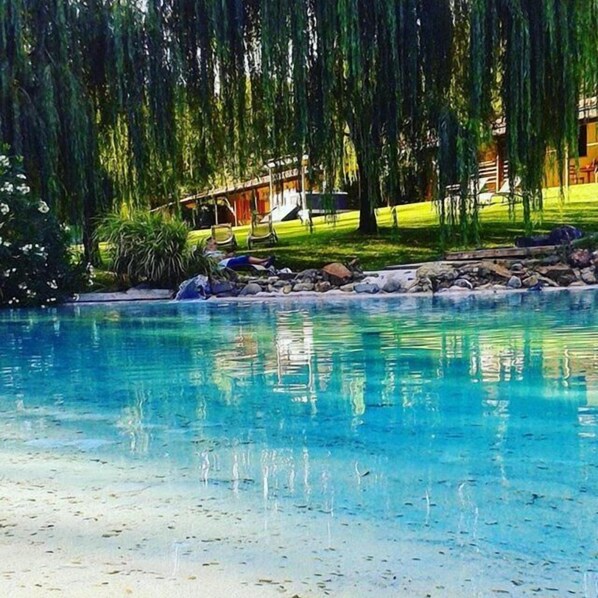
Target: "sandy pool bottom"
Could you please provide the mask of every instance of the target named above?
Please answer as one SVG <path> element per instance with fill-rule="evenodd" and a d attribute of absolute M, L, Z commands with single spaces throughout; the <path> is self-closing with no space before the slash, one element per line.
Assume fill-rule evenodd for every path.
<path fill-rule="evenodd" d="M 555 585 L 553 571 L 544 571 L 521 558 L 485 555 L 435 544 L 389 537 L 384 523 L 368 522 L 331 512 L 302 512 L 285 502 L 252 500 L 241 484 L 204 484 L 192 471 L 172 473 L 167 463 L 158 465 L 110 462 L 85 452 L 0 451 L 0 595 L 7 597 L 66 596 L 133 596 L 154 597 L 197 596 L 215 598 L 287 596 L 291 597 L 348 596 L 544 596 L 589 595 L 582 582 L 560 578 Z"/>

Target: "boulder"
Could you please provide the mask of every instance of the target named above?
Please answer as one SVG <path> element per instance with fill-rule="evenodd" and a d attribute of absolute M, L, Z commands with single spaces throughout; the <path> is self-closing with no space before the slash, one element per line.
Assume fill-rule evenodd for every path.
<path fill-rule="evenodd" d="M 332 288 L 332 284 L 328 281 L 320 281 L 315 284 L 315 291 L 320 293 L 327 292 Z"/>
<path fill-rule="evenodd" d="M 552 255 L 545 257 L 541 260 L 541 264 L 550 266 L 558 264 L 562 261 L 561 260 L 560 256 L 555 255 Z"/>
<path fill-rule="evenodd" d="M 526 288 L 534 287 L 535 286 L 540 282 L 538 276 L 534 274 L 532 274 L 522 280 L 522 286 Z"/>
<path fill-rule="evenodd" d="M 569 262 L 572 266 L 580 268 L 585 268 L 589 266 L 592 262 L 592 256 L 590 252 L 586 249 L 579 249 L 572 251 L 569 257 Z"/>
<path fill-rule="evenodd" d="M 558 287 L 559 285 L 558 283 L 551 279 L 547 277 L 537 274 L 538 281 L 548 286 L 554 287 Z"/>
<path fill-rule="evenodd" d="M 290 281 L 295 279 L 296 275 L 296 274 L 290 271 L 291 270 L 287 271 L 282 270 L 277 272 L 277 275 L 280 280 L 285 281 Z"/>
<path fill-rule="evenodd" d="M 344 292 L 353 292 L 354 288 L 354 284 L 353 283 L 350 283 L 340 286 L 340 290 Z"/>
<path fill-rule="evenodd" d="M 216 281 L 212 282 L 211 286 L 211 290 L 212 294 L 221 297 L 235 296 L 237 293 L 236 285 L 233 282 L 226 280 L 222 281 Z"/>
<path fill-rule="evenodd" d="M 290 284 L 286 284 L 282 289 L 282 291 L 284 294 L 288 294 L 292 292 L 293 288 L 294 287 Z"/>
<path fill-rule="evenodd" d="M 522 287 L 522 282 L 520 278 L 514 275 L 509 278 L 509 279 L 506 286 L 512 289 L 518 289 Z"/>
<path fill-rule="evenodd" d="M 538 273 L 555 282 L 559 286 L 569 286 L 570 284 L 578 279 L 573 269 L 566 265 L 562 264 L 555 265 L 536 268 Z"/>
<path fill-rule="evenodd" d="M 390 277 L 385 280 L 382 286 L 381 290 L 387 293 L 391 293 L 400 292 L 403 288 L 400 280 L 396 277 Z"/>
<path fill-rule="evenodd" d="M 336 286 L 341 286 L 349 282 L 353 278 L 353 273 L 347 267 L 342 264 L 337 262 L 328 264 L 323 267 L 322 270 L 327 276 L 329 281 Z"/>
<path fill-rule="evenodd" d="M 499 278 L 505 279 L 506 280 L 510 279 L 512 275 L 510 270 L 504 266 L 490 261 L 482 261 L 480 265 L 480 270 L 484 270 L 488 273 L 494 275 Z"/>
<path fill-rule="evenodd" d="M 299 282 L 294 284 L 292 288 L 293 292 L 313 291 L 314 289 L 314 283 L 310 282 Z"/>
<path fill-rule="evenodd" d="M 315 283 L 318 279 L 320 272 L 316 269 L 307 269 L 300 272 L 295 275 L 295 280 L 300 282 L 309 283 Z"/>
<path fill-rule="evenodd" d="M 596 275 L 593 268 L 588 267 L 581 270 L 580 275 L 583 282 L 587 284 L 596 284 L 597 280 Z"/>
<path fill-rule="evenodd" d="M 381 288 L 377 284 L 368 282 L 363 282 L 354 285 L 354 291 L 361 294 L 365 293 L 370 294 L 375 294 L 379 292 Z"/>
<path fill-rule="evenodd" d="M 416 283 L 412 285 L 407 289 L 407 293 L 412 294 L 417 293 L 424 292 L 424 290 L 420 284 Z"/>
<path fill-rule="evenodd" d="M 464 289 L 467 290 L 471 290 L 474 288 L 472 283 L 468 279 L 464 278 L 460 278 L 455 281 L 453 286 L 459 287 Z"/>
<path fill-rule="evenodd" d="M 439 262 L 433 262 L 435 263 L 425 264 L 419 267 L 416 272 L 416 277 L 419 279 L 435 279 L 454 280 L 457 276 L 456 270 L 452 265 Z"/>
<path fill-rule="evenodd" d="M 240 291 L 239 296 L 243 296 L 254 295 L 262 291 L 262 287 L 259 284 L 251 282 L 252 283 L 249 283 Z"/>

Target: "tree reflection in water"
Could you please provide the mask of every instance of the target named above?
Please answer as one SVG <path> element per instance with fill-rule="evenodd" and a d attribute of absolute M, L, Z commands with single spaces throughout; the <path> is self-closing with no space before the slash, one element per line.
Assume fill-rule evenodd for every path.
<path fill-rule="evenodd" d="M 105 422 L 94 433 L 119 440 L 119 450 L 172 461 L 174 467 L 190 467 L 204 483 L 228 482 L 235 492 L 258 487 L 265 502 L 287 498 L 328 513 L 339 509 L 348 514 L 362 512 L 403 522 L 403 530 L 440 529 L 456 544 L 490 541 L 501 544 L 535 526 L 539 550 L 559 551 L 563 521 L 572 529 L 581 553 L 597 543 L 583 521 L 595 514 L 585 496 L 596 495 L 596 444 L 598 396 L 598 293 L 586 292 L 380 300 L 222 304 L 205 303 L 66 308 L 47 313 L 9 312 L 2 317 L 0 398 L 16 397 L 29 417 L 62 418 L 63 429 L 81 427 L 87 414 Z"/>

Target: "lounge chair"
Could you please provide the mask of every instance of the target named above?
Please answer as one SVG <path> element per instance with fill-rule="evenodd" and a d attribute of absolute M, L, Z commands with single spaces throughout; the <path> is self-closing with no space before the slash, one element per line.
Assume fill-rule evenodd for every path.
<path fill-rule="evenodd" d="M 253 212 L 251 220 L 251 227 L 247 239 L 248 248 L 251 249 L 256 243 L 264 243 L 270 245 L 275 245 L 278 241 L 278 237 L 273 225 L 271 212 L 265 214 L 256 212 Z"/>
<path fill-rule="evenodd" d="M 488 190 L 488 185 L 491 180 L 489 176 L 488 178 L 480 178 L 478 184 L 478 189 L 477 202 L 479 207 L 483 207 L 491 205 L 494 195 L 495 194 Z"/>
<path fill-rule="evenodd" d="M 521 181 L 519 177 L 515 177 L 514 183 L 514 187 L 515 188 L 511 189 L 510 181 L 507 177 L 503 183 L 501 187 L 494 195 L 502 198 L 502 203 L 508 203 L 513 197 L 516 204 L 522 200 L 522 196 L 520 188 Z"/>
<path fill-rule="evenodd" d="M 487 188 L 490 181 L 490 177 L 483 177 L 478 180 L 477 195 L 478 206 L 483 207 L 492 203 L 492 199 L 495 194 L 489 192 Z M 457 184 L 451 185 L 446 188 L 447 194 L 445 199 L 454 205 L 459 205 L 461 194 L 461 189 L 460 185 Z M 472 179 L 469 184 L 468 195 L 469 198 L 473 198 L 476 191 L 475 190 L 474 182 Z"/>
<path fill-rule="evenodd" d="M 230 223 L 214 225 L 211 228 L 211 235 L 219 248 L 228 248 L 232 250 L 236 249 L 238 245 Z"/>

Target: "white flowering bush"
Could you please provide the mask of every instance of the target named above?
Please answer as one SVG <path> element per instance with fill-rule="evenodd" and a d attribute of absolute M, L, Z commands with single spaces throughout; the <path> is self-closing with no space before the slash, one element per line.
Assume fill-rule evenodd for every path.
<path fill-rule="evenodd" d="M 20 161 L 6 156 L 6 149 L 0 146 L 0 306 L 18 307 L 23 306 L 47 306 L 59 302 L 80 288 L 85 282 L 85 267 L 69 251 L 70 238 L 65 228 L 60 226 L 47 204 L 34 196 L 22 171 Z"/>

